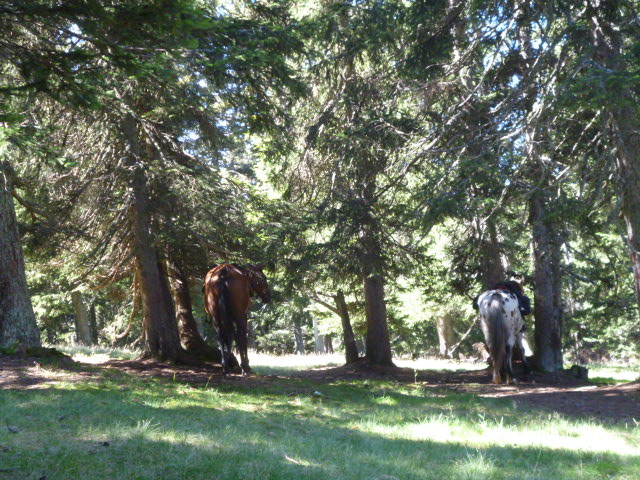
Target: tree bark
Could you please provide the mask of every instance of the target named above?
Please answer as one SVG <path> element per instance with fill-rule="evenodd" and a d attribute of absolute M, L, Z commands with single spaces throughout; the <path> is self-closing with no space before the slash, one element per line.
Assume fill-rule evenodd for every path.
<path fill-rule="evenodd" d="M 455 333 L 453 327 L 453 315 L 446 313 L 437 319 L 437 329 L 439 341 L 439 351 L 440 355 L 446 358 L 451 358 L 451 349 L 454 345 L 455 341 Z"/>
<path fill-rule="evenodd" d="M 123 122 L 122 133 L 126 144 L 129 167 L 133 170 L 130 186 L 133 197 L 133 202 L 130 208 L 130 220 L 133 237 L 133 250 L 144 311 L 143 329 L 146 342 L 143 356 L 161 360 L 188 362 L 194 360 L 181 348 L 173 303 L 166 274 L 162 266 L 152 231 L 152 220 L 147 175 L 142 157 L 142 152 L 136 119 L 129 113 Z"/>
<path fill-rule="evenodd" d="M 366 347 L 366 358 L 371 364 L 387 366 L 393 365 L 390 344 L 390 339 L 387 322 L 387 314 L 384 290 L 384 282 L 381 275 L 364 273 L 364 289 L 366 316 L 367 324 Z"/>
<path fill-rule="evenodd" d="M 90 322 L 89 313 L 83 299 L 81 292 L 75 290 L 71 295 L 75 314 L 76 340 L 80 345 L 92 345 L 92 334 L 90 326 Z"/>
<path fill-rule="evenodd" d="M 184 349 L 201 360 L 207 360 L 219 363 L 222 361 L 222 355 L 218 348 L 208 345 L 202 337 L 198 329 L 196 321 L 193 314 L 192 300 L 187 277 L 179 266 L 173 261 L 170 266 L 171 272 L 171 285 L 175 301 L 177 319 L 180 342 Z M 232 364 L 239 364 L 233 355 Z"/>
<path fill-rule="evenodd" d="M 346 364 L 352 363 L 358 360 L 359 356 L 355 338 L 351 323 L 347 305 L 345 299 L 344 293 L 339 289 L 334 297 L 337 310 L 342 322 L 343 334 L 343 340 L 345 348 Z"/>
<path fill-rule="evenodd" d="M 502 262 L 500 243 L 499 244 L 495 223 L 493 219 L 489 218 L 486 223 L 484 231 L 480 233 L 482 238 L 481 247 L 482 265 L 481 263 L 483 285 L 486 290 L 491 289 L 497 283 L 505 279 L 505 273 Z"/>
<path fill-rule="evenodd" d="M 294 312 L 294 320 L 293 325 L 295 345 L 295 353 L 299 355 L 305 355 L 306 353 L 303 334 L 302 329 L 297 312 Z"/>
<path fill-rule="evenodd" d="M 369 363 L 376 365 L 389 366 L 393 365 L 387 318 L 387 312 L 384 287 L 384 263 L 382 249 L 380 242 L 380 230 L 375 213 L 371 207 L 369 207 L 361 232 L 361 241 L 362 251 L 361 264 L 363 279 L 367 332 L 366 337 L 366 350 L 365 357 Z M 363 201 L 365 205 L 371 206 L 375 204 L 375 197 L 376 179 L 374 173 L 364 182 Z"/>
<path fill-rule="evenodd" d="M 0 333 L 0 348 L 20 345 L 24 348 L 41 346 L 40 336 L 29 293 L 26 278 L 25 264 L 12 195 L 13 194 L 12 177 L 13 171 L 9 163 L 0 163 Z"/>
<path fill-rule="evenodd" d="M 626 226 L 629 251 L 635 282 L 635 290 L 638 307 L 640 308 L 640 142 L 640 123 L 636 96 L 623 82 L 615 82 L 616 90 L 609 93 L 610 102 L 607 103 L 612 142 L 615 146 L 618 194 L 623 199 L 621 212 Z M 593 43 L 595 47 L 594 59 L 608 69 L 611 75 L 621 75 L 625 70 L 623 57 L 624 51 L 624 44 L 620 28 L 622 20 L 620 17 L 618 5 L 612 4 L 605 8 L 602 1 L 596 0 L 587 3 L 590 9 Z"/>
<path fill-rule="evenodd" d="M 90 326 L 92 343 L 97 345 L 99 341 L 99 336 L 98 321 L 97 316 L 96 303 L 92 302 L 89 309 L 89 322 Z"/>
<path fill-rule="evenodd" d="M 324 353 L 333 354 L 334 352 L 332 337 L 332 335 L 328 334 L 327 335 L 323 335 L 324 351 Z"/>
<path fill-rule="evenodd" d="M 538 368 L 544 371 L 555 371 L 563 369 L 562 347 L 562 302 L 561 279 L 560 260 L 561 262 L 559 231 L 554 228 L 549 218 L 549 201 L 546 190 L 550 189 L 549 178 L 542 156 L 540 134 L 542 128 L 539 119 L 532 117 L 524 131 L 525 143 L 528 159 L 532 166 L 529 173 L 534 185 L 529 200 L 529 221 L 532 231 L 533 254 L 534 258 L 535 297 L 534 304 L 536 349 L 535 362 Z M 524 77 L 535 61 L 531 38 L 531 5 L 524 0 L 517 3 L 518 34 L 520 41 L 520 62 Z M 530 118 L 538 95 L 538 87 L 534 82 L 523 86 L 523 97 L 525 114 Z"/>
<path fill-rule="evenodd" d="M 562 342 L 562 335 L 561 292 L 557 290 L 561 285 L 559 277 L 554 279 L 554 275 L 561 276 L 559 266 L 553 264 L 560 259 L 558 242 L 552 238 L 552 231 L 549 227 L 545 203 L 544 194 L 540 189 L 533 193 L 529 203 L 529 221 L 532 229 L 533 243 L 535 290 L 534 310 L 535 318 L 535 341 L 536 345 L 535 360 L 537 367 L 544 371 L 554 371 L 563 369 Z"/>
<path fill-rule="evenodd" d="M 313 317 L 312 322 L 313 331 L 315 343 L 315 353 L 323 353 L 324 351 L 324 347 L 323 336 L 319 333 L 318 324 L 318 323 L 315 317 Z"/>

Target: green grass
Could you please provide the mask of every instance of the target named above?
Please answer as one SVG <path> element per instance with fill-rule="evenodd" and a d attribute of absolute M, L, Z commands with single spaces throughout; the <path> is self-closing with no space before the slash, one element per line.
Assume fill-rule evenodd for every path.
<path fill-rule="evenodd" d="M 87 346 L 75 344 L 67 344 L 63 345 L 53 345 L 56 349 L 69 355 L 78 361 L 85 363 L 102 363 L 110 359 L 121 359 L 132 360 L 137 358 L 141 355 L 141 351 L 136 350 L 103 347 L 95 346 Z"/>
<path fill-rule="evenodd" d="M 613 426 L 593 420 L 574 420 L 518 407 L 510 400 L 486 399 L 468 394 L 429 392 L 416 385 L 400 385 L 383 381 L 347 382 L 319 385 L 301 379 L 269 378 L 257 384 L 236 379 L 205 387 L 158 379 L 132 377 L 116 370 L 92 368 L 93 378 L 49 384 L 26 390 L 0 390 L 0 478 L 15 479 L 163 479 L 339 479 L 387 480 L 436 479 L 640 479 L 640 431 L 637 425 Z M 20 430 L 11 434 L 4 422 Z M 261 369 L 259 358 L 252 358 L 257 370 Z"/>
<path fill-rule="evenodd" d="M 640 378 L 640 368 L 636 365 L 618 365 L 592 364 L 589 367 L 589 380 L 595 383 L 614 384 L 624 383 L 634 381 Z"/>

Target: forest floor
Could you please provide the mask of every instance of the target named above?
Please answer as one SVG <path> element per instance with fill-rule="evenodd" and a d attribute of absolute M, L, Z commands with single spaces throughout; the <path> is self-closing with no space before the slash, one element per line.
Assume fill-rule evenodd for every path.
<path fill-rule="evenodd" d="M 477 395 L 482 397 L 511 399 L 522 407 L 555 412 L 569 416 L 592 417 L 607 423 L 626 423 L 637 424 L 640 419 L 640 381 L 615 385 L 595 385 L 587 381 L 577 379 L 565 372 L 549 373 L 533 373 L 527 376 L 520 376 L 517 385 L 492 385 L 489 370 L 457 371 L 417 370 L 397 367 L 373 368 L 361 363 L 346 366 L 318 368 L 281 375 L 254 375 L 244 376 L 233 374 L 222 378 L 220 366 L 210 364 L 199 366 L 178 366 L 150 361 L 130 360 L 111 360 L 98 364 L 91 364 L 69 361 L 57 362 L 55 369 L 43 368 L 43 359 L 24 357 L 0 355 L 0 389 L 31 389 L 58 382 L 73 382 L 93 379 L 106 369 L 119 371 L 131 375 L 143 377 L 164 378 L 196 386 L 238 382 L 247 387 L 267 385 L 275 379 L 303 379 L 320 385 L 336 382 L 365 382 L 369 380 L 382 380 L 402 384 L 411 384 L 435 394 L 456 392 Z"/>

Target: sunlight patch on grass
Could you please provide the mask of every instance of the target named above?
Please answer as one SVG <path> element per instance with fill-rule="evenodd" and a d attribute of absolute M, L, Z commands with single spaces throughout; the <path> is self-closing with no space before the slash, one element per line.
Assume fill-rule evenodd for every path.
<path fill-rule="evenodd" d="M 589 379 L 597 383 L 609 383 L 613 384 L 631 382 L 640 379 L 640 367 L 637 365 L 613 365 L 591 364 L 589 367 Z"/>
<path fill-rule="evenodd" d="M 571 450 L 596 453 L 614 453 L 625 456 L 638 456 L 638 430 L 629 429 L 627 435 L 609 430 L 603 426 L 585 421 L 575 422 L 553 416 L 545 418 L 541 417 L 515 423 L 502 416 L 482 415 L 439 414 L 427 416 L 404 424 L 389 422 L 389 418 L 369 415 L 354 424 L 358 430 L 396 439 L 456 444 L 462 443 L 475 448 L 505 448 L 514 447 L 530 449 L 541 448 L 548 450 Z"/>
<path fill-rule="evenodd" d="M 284 374 L 312 369 L 330 368 L 344 365 L 344 354 L 338 354 L 276 355 L 250 351 L 249 355 L 252 368 L 259 374 Z M 465 362 L 449 359 L 428 358 L 410 359 L 397 357 L 393 359 L 395 366 L 417 370 L 432 370 L 455 371 L 481 370 L 486 368 L 486 364 L 479 362 Z"/>
<path fill-rule="evenodd" d="M 258 382 L 232 381 L 215 382 L 206 387 L 157 378 L 138 377 L 110 368 L 89 367 L 90 376 L 82 381 L 60 382 L 46 389 L 4 390 L 0 396 L 0 419 L 7 418 L 20 432 L 0 438 L 2 466 L 12 472 L 8 478 L 106 479 L 121 478 L 185 478 L 196 479 L 227 478 L 289 480 L 304 478 L 323 480 L 421 480 L 429 478 L 503 480 L 515 478 L 531 480 L 614 478 L 618 480 L 640 478 L 640 429 L 567 418 L 515 407 L 513 401 L 449 392 L 435 392 L 412 385 L 399 385 L 391 381 L 341 382 L 318 384 L 302 378 L 261 378 Z"/>
<path fill-rule="evenodd" d="M 428 358 L 411 359 L 395 358 L 393 360 L 398 367 L 415 369 L 416 370 L 466 371 L 471 370 L 483 370 L 488 366 L 483 362 L 477 362 L 461 361 L 450 359 Z"/>
<path fill-rule="evenodd" d="M 344 364 L 344 356 L 339 354 L 331 354 L 289 355 L 274 355 L 251 351 L 250 350 L 249 355 L 251 366 L 257 373 L 264 374 L 274 374 L 306 370 L 311 369 L 333 367 L 339 366 Z"/>
<path fill-rule="evenodd" d="M 467 451 L 466 456 L 455 461 L 455 469 L 461 479 L 467 480 L 488 479 L 494 478 L 497 470 L 495 463 L 489 456 L 480 451 L 471 452 Z"/>
<path fill-rule="evenodd" d="M 65 353 L 70 356 L 76 361 L 83 363 L 96 364 L 104 363 L 112 359 L 133 360 L 140 357 L 141 351 L 137 350 L 113 348 L 94 346 L 88 346 L 76 344 L 62 344 L 58 345 L 52 345 L 55 349 Z"/>

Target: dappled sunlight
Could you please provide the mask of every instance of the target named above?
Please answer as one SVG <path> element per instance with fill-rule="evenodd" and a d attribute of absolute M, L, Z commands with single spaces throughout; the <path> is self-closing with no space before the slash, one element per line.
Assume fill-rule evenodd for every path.
<path fill-rule="evenodd" d="M 416 370 L 430 370 L 453 371 L 460 371 L 481 370 L 486 369 L 487 366 L 485 362 L 478 362 L 460 361 L 451 359 L 433 358 L 423 358 L 425 357 L 416 359 L 394 358 L 393 361 L 398 367 L 415 369 Z"/>
<path fill-rule="evenodd" d="M 252 368 L 259 373 L 267 373 L 274 370 L 289 371 L 298 371 L 310 369 L 316 369 L 339 366 L 344 364 L 344 355 L 336 354 L 320 354 L 298 355 L 275 355 L 250 351 L 249 356 Z"/>
<path fill-rule="evenodd" d="M 497 472 L 497 468 L 494 461 L 490 456 L 485 454 L 481 451 L 476 450 L 474 451 L 467 451 L 465 456 L 454 461 L 454 467 L 461 479 L 475 480 L 482 478 L 492 478 Z"/>
<path fill-rule="evenodd" d="M 342 353 L 328 354 L 284 355 L 276 355 L 258 352 L 249 351 L 251 366 L 259 373 L 268 373 L 275 370 L 286 371 L 298 371 L 310 369 L 320 370 L 326 368 L 330 368 L 345 365 L 345 357 Z M 396 357 L 392 360 L 397 367 L 422 370 L 465 371 L 486 369 L 486 364 L 482 362 L 467 362 L 450 359 L 432 358 L 423 358 L 413 359 Z"/>
<path fill-rule="evenodd" d="M 394 425 L 369 417 L 358 423 L 356 428 L 360 431 L 373 433 L 390 438 L 443 443 L 463 444 L 475 448 L 497 447 L 538 448 L 549 450 L 602 453 L 613 453 L 626 456 L 638 456 L 638 439 L 631 438 L 590 423 L 566 423 L 557 429 L 556 424 L 563 421 L 556 418 L 542 419 L 535 421 L 526 420 L 523 424 L 505 424 L 503 417 L 493 417 L 479 416 L 475 418 L 469 416 L 452 414 L 447 416 L 436 415 L 400 425 Z"/>
<path fill-rule="evenodd" d="M 2 441 L 14 454 L 8 467 L 24 473 L 35 468 L 52 478 L 202 478 L 285 479 L 314 478 L 328 480 L 343 478 L 369 480 L 383 478 L 418 480 L 426 478 L 466 479 L 485 478 L 501 479 L 525 477 L 532 479 L 563 478 L 597 478 L 624 471 L 630 479 L 640 472 L 640 459 L 637 453 L 640 437 L 639 430 L 523 410 L 511 400 L 480 397 L 441 388 L 433 390 L 421 384 L 404 384 L 385 379 L 339 380 L 320 384 L 305 377 L 235 377 L 211 383 L 182 381 L 171 370 L 162 377 L 154 364 L 152 374 L 142 375 L 110 367 L 86 367 L 90 374 L 80 382 L 69 378 L 42 390 L 6 390 L 7 396 L 0 400 L 0 406 L 8 419 L 13 419 L 21 434 Z M 52 468 L 48 459 L 52 454 L 61 461 Z M 325 364 L 315 357 L 313 364 Z"/>
<path fill-rule="evenodd" d="M 96 364 L 101 364 L 113 359 L 127 359 L 131 360 L 140 357 L 142 352 L 139 350 L 123 348 L 112 348 L 97 346 L 89 346 L 71 343 L 73 344 L 64 344 L 52 345 L 55 349 L 65 353 L 70 356 L 76 361 L 83 363 Z"/>
<path fill-rule="evenodd" d="M 88 364 L 97 365 L 107 363 L 112 358 L 107 354 L 91 354 L 77 353 L 72 355 L 72 359 L 77 362 Z"/>

